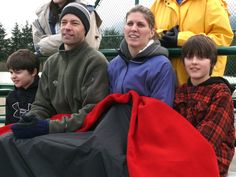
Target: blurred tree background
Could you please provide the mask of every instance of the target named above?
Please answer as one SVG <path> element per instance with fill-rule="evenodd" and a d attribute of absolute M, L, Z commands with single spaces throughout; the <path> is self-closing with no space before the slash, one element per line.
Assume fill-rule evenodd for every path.
<path fill-rule="evenodd" d="M 6 60 L 9 55 L 19 49 L 24 48 L 31 49 L 29 50 L 34 51 L 33 41 L 32 36 L 32 29 L 31 25 L 27 22 L 26 23 L 21 29 L 18 24 L 19 23 L 15 23 L 13 30 L 11 32 L 11 36 L 9 37 L 7 37 L 6 31 L 2 24 L 0 24 L 0 61 Z"/>

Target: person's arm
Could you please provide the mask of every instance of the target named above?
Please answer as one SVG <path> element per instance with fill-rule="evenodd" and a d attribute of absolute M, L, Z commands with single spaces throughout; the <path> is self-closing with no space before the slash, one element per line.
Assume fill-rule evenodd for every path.
<path fill-rule="evenodd" d="M 226 139 L 224 138 L 229 136 L 229 130 L 232 130 L 233 123 L 234 119 L 233 104 L 231 96 L 228 94 L 227 96 L 226 94 L 216 97 L 212 100 L 212 103 L 208 109 L 208 112 L 204 118 L 204 120 L 196 127 L 207 140 L 215 147 L 219 147 L 219 145 Z"/>
<path fill-rule="evenodd" d="M 50 2 L 44 4 L 36 10 L 37 19 L 32 23 L 32 33 L 34 46 L 36 51 L 38 55 L 49 56 L 53 54 L 58 51 L 58 48 L 61 43 L 62 43 L 61 36 L 57 31 L 57 34 L 52 34 L 50 27 L 49 20 Z"/>
<path fill-rule="evenodd" d="M 229 19 L 228 15 L 226 11 L 219 1 L 212 0 L 208 0 L 207 3 L 205 15 L 204 20 L 204 25 L 205 29 L 200 34 L 204 34 L 213 39 L 216 44 L 220 46 L 229 46 L 231 43 L 233 39 L 233 33 L 231 28 Z M 186 41 L 188 38 L 196 34 L 191 31 L 179 31 L 178 36 L 178 46 L 182 46 Z M 196 27 L 197 29 L 197 24 Z"/>
<path fill-rule="evenodd" d="M 33 42 L 35 46 L 36 47 L 38 43 L 42 38 L 46 37 L 46 33 L 42 26 L 41 25 L 38 19 L 36 19 L 32 24 L 32 32 Z"/>
<path fill-rule="evenodd" d="M 62 43 L 61 34 L 56 34 L 52 35 L 47 35 L 47 37 L 42 38 L 38 44 L 39 49 L 40 53 L 44 56 L 49 56 L 55 53 L 59 50 L 59 47 Z"/>
<path fill-rule="evenodd" d="M 93 48 L 97 49 L 98 50 L 102 39 L 102 35 L 100 30 L 99 28 L 101 25 L 102 21 L 100 17 L 96 11 L 94 10 L 90 12 L 90 28 L 87 35 L 86 36 L 86 40 L 89 45 Z"/>
<path fill-rule="evenodd" d="M 46 32 L 40 24 L 38 20 L 35 20 L 32 25 L 33 40 L 35 49 L 38 53 L 44 56 L 49 56 L 57 52 L 59 47 L 61 44 L 62 43 L 61 34 L 47 34 Z"/>
<path fill-rule="evenodd" d="M 150 87 L 152 91 L 152 93 L 151 97 L 156 98 L 164 102 L 170 106 L 173 106 L 174 97 L 175 93 L 176 83 L 176 77 L 171 64 L 169 63 L 164 63 L 160 71 L 155 74 L 157 75 L 150 77 L 152 78 L 152 82 Z"/>
<path fill-rule="evenodd" d="M 231 43 L 233 39 L 233 33 L 231 28 L 229 19 L 228 14 L 226 10 L 219 1 L 212 0 L 208 0 L 207 3 L 204 19 L 203 26 L 204 31 L 198 31 L 202 34 L 206 35 L 211 38 L 212 38 L 215 43 L 219 46 L 229 46 Z M 213 69 L 212 76 L 223 76 L 224 74 L 225 68 L 227 61 L 227 60 L 226 56 L 218 56 L 217 62 Z M 182 46 L 186 41 L 189 37 L 190 37 L 196 34 L 195 33 L 191 31 L 182 31 L 180 30 L 178 34 L 178 46 Z M 196 25 L 196 28 L 198 28 L 198 25 Z"/>
<path fill-rule="evenodd" d="M 109 80 L 109 93 L 114 93 L 114 89 L 113 89 L 115 82 L 116 78 L 115 76 L 115 72 L 119 72 L 118 68 L 116 67 L 117 65 L 117 60 L 116 58 L 118 57 L 114 58 L 109 62 L 107 71 Z"/>
<path fill-rule="evenodd" d="M 199 131 L 208 141 L 214 148 L 217 156 L 218 158 L 218 162 L 221 175 L 222 174 L 226 174 L 229 166 L 233 157 L 234 151 L 235 130 L 234 129 L 234 117 L 232 97 L 228 94 L 229 95 L 223 95 L 216 98 L 212 100 L 212 103 L 208 109 L 208 112 L 204 118 L 204 120 L 197 126 L 196 127 Z"/>

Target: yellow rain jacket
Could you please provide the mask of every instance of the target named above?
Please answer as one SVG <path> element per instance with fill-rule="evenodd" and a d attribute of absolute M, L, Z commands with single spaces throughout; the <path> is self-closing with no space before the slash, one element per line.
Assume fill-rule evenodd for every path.
<path fill-rule="evenodd" d="M 183 0 L 180 6 L 175 0 L 155 0 L 151 7 L 151 11 L 155 14 L 155 26 L 157 34 L 161 34 L 163 30 L 167 30 L 179 24 L 178 42 L 177 43 L 178 46 L 182 46 L 186 41 L 190 37 L 196 34 L 204 34 L 208 36 L 213 39 L 218 46 L 228 46 L 231 44 L 233 37 L 233 33 L 230 25 L 227 7 L 224 0 Z M 171 61 L 176 71 L 178 82 L 180 86 L 187 81 L 188 76 L 185 70 L 184 65 L 180 58 L 172 58 Z M 227 56 L 221 56 L 217 58 L 217 62 L 213 70 L 212 76 L 223 76 L 227 60 Z"/>

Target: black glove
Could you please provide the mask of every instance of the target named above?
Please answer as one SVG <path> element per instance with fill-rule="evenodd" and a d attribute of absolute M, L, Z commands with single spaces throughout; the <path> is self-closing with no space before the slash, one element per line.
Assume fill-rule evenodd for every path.
<path fill-rule="evenodd" d="M 40 120 L 33 116 L 23 116 L 21 122 L 13 124 L 11 127 L 12 130 L 15 137 L 19 139 L 29 138 L 33 138 L 33 137 L 42 135 L 50 133 L 49 132 L 49 120 Z"/>
<path fill-rule="evenodd" d="M 168 48 L 172 48 L 177 47 L 178 33 L 179 32 L 178 29 L 179 27 L 177 26 L 179 25 L 175 26 L 169 30 L 163 32 L 163 34 L 164 34 L 160 40 L 161 45 L 164 47 Z"/>

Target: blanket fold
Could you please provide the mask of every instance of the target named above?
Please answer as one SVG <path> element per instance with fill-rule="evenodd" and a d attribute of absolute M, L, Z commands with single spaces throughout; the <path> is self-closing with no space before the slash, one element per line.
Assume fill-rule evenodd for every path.
<path fill-rule="evenodd" d="M 54 177 L 61 176 L 72 177 L 76 176 L 85 177 L 97 176 L 112 177 L 184 177 L 219 177 L 219 174 L 216 157 L 214 150 L 204 137 L 184 118 L 170 107 L 161 101 L 149 97 L 139 96 L 134 90 L 126 94 L 113 94 L 108 96 L 94 107 L 94 108 L 87 116 L 82 127 L 74 133 L 51 134 L 24 140 L 16 140 L 9 132 L 9 126 L 0 128 L 0 163 L 0 167 L 4 165 L 6 169 L 13 169 L 9 173 L 10 176 L 25 177 L 24 175 L 39 177 Z M 21 166 L 23 161 L 25 172 L 20 172 L 18 167 Z M 15 159 L 11 156 L 12 151 L 17 151 Z M 9 150 L 7 146 L 15 147 Z M 56 119 L 63 117 L 57 115 Z M 4 169 L 1 169 L 3 175 Z M 91 129 L 95 124 L 95 128 Z"/>

